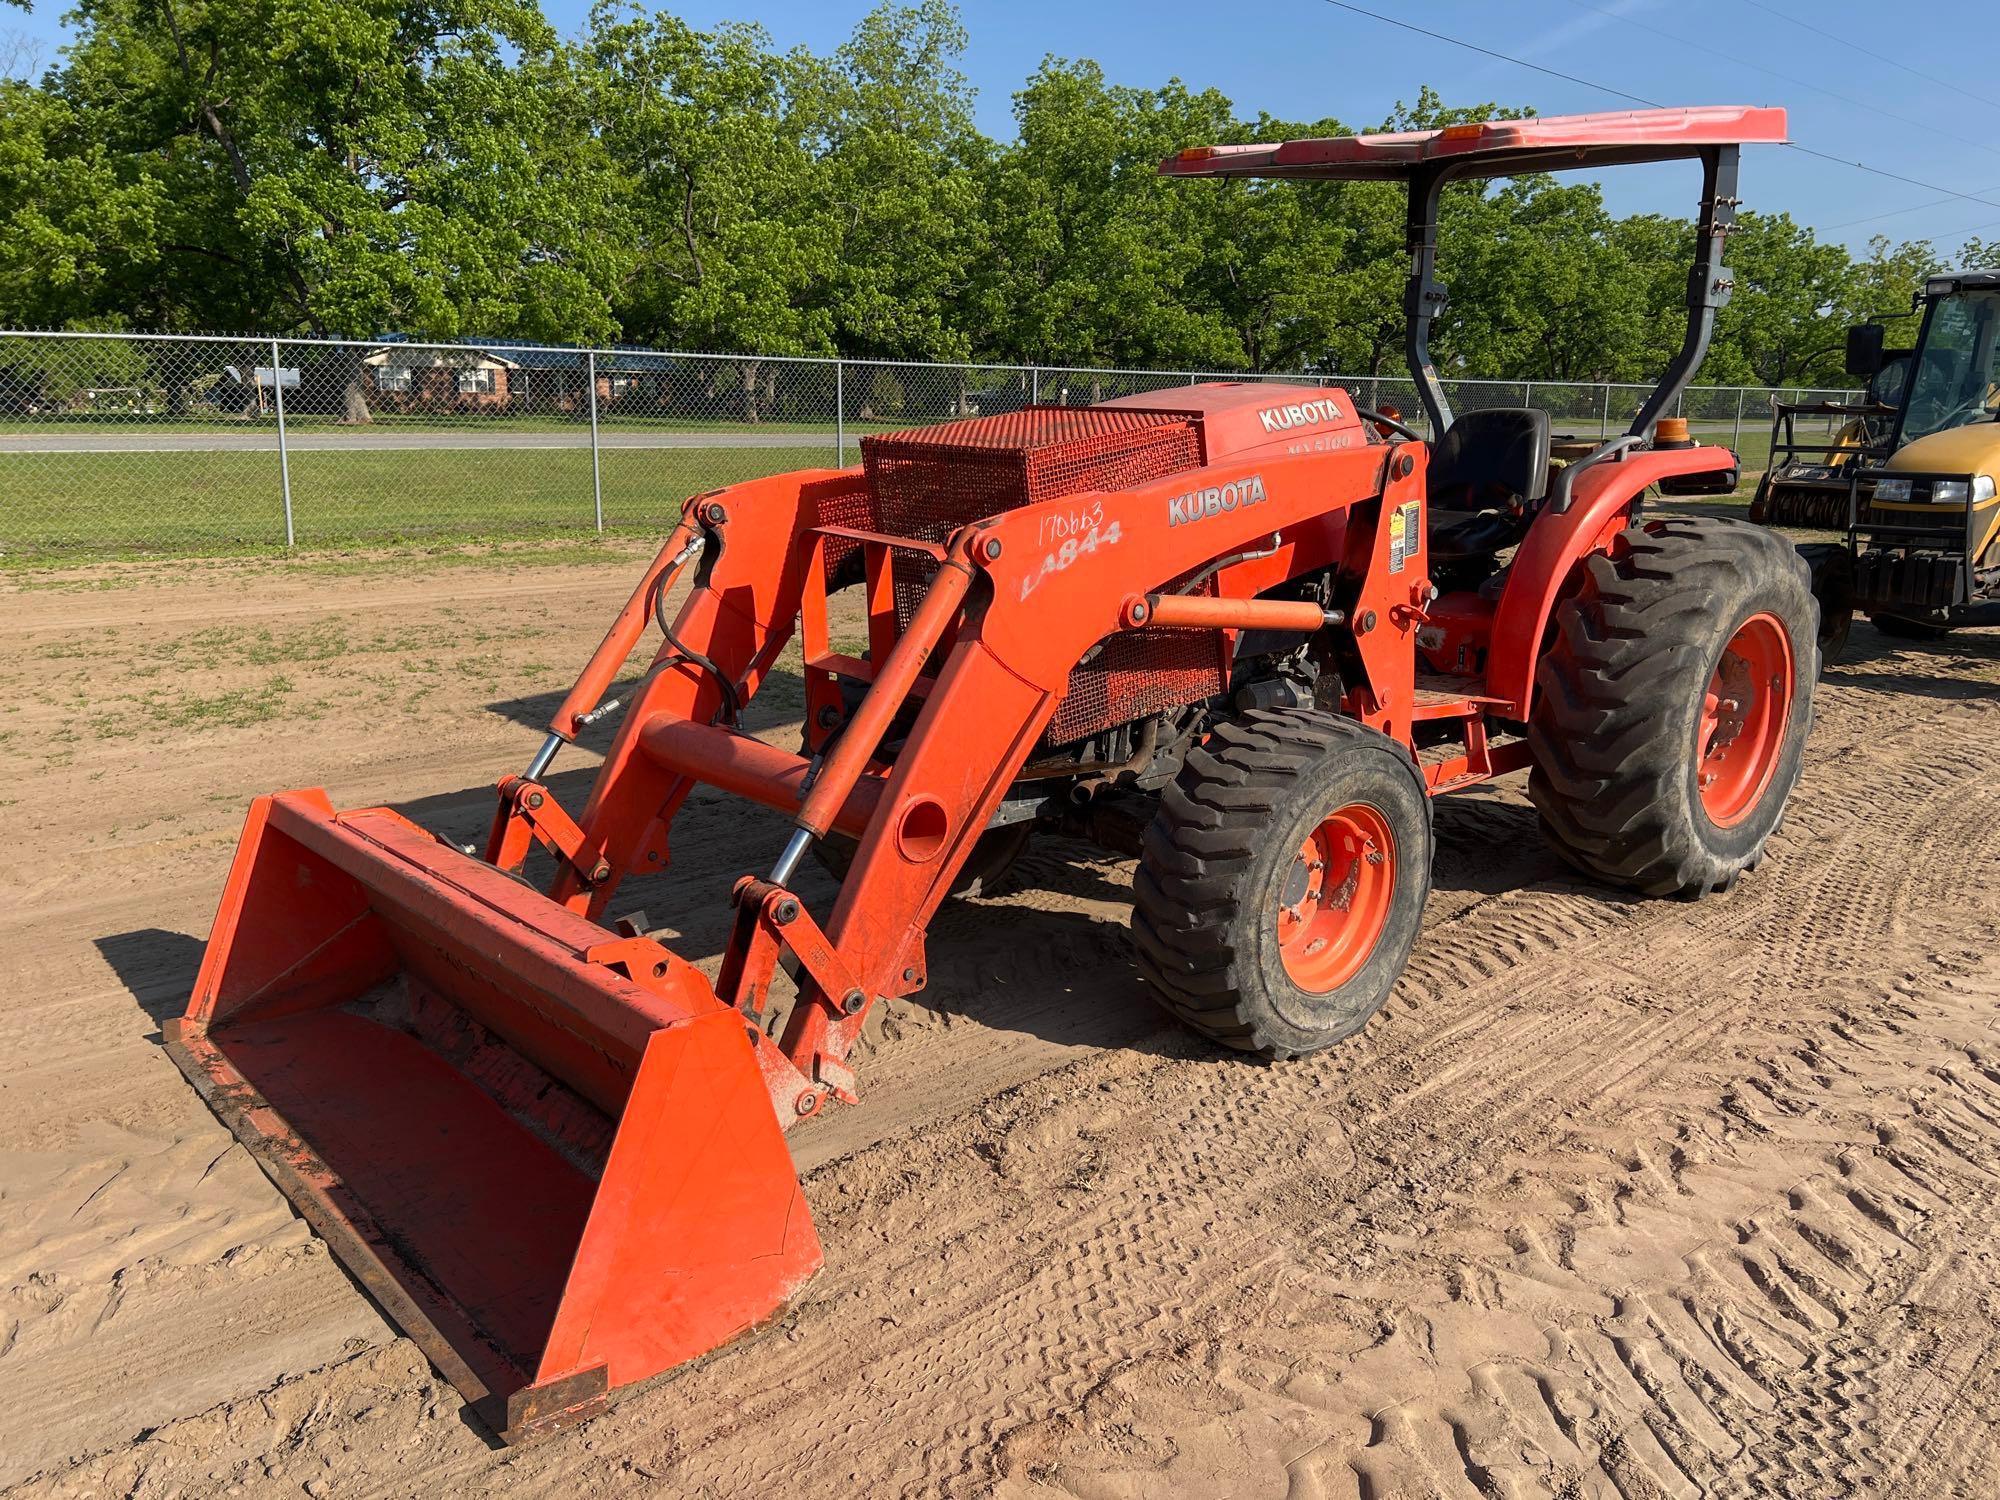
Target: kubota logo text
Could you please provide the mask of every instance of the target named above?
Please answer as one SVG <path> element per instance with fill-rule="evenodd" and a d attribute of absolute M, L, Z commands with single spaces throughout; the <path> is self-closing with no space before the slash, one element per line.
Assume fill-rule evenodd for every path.
<path fill-rule="evenodd" d="M 1344 414 L 1335 401 L 1328 397 L 1305 402 L 1264 409 L 1257 414 L 1266 433 L 1274 433 L 1323 422 L 1344 420 Z"/>
<path fill-rule="evenodd" d="M 1171 527 L 1234 511 L 1266 500 L 1266 490 L 1260 474 L 1215 487 L 1190 492 L 1172 499 L 1169 504 L 1169 523 Z"/>

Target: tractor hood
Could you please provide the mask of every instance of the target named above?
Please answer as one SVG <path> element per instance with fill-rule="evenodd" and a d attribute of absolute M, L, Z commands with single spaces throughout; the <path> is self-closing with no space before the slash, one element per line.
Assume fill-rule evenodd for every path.
<path fill-rule="evenodd" d="M 1905 444 L 1884 465 L 1889 471 L 1938 474 L 1990 475 L 2000 480 L 2000 422 L 1987 421 L 1935 433 Z"/>

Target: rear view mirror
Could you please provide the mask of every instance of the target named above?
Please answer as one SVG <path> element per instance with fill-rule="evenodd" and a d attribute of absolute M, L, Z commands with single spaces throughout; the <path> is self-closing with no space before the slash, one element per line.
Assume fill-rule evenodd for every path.
<path fill-rule="evenodd" d="M 1869 323 L 1851 327 L 1846 330 L 1845 369 L 1847 374 L 1858 377 L 1872 377 L 1883 365 L 1886 330 L 1878 323 Z"/>

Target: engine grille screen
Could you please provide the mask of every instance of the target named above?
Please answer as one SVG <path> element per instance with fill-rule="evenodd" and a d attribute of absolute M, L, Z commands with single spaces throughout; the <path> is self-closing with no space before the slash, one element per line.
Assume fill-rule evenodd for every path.
<path fill-rule="evenodd" d="M 1113 408 L 1029 407 L 994 416 L 860 439 L 875 530 L 938 542 L 969 521 L 1084 491 L 1118 491 L 1200 466 L 1200 435 L 1192 422 Z M 1223 692 L 1228 682 L 1218 636 L 1210 632 L 1159 631 L 1122 634 L 1109 639 L 1075 670 L 1045 738 L 1059 745 L 1147 715 Z M 935 567 L 928 559 L 899 554 L 894 565 L 899 623 L 905 626 L 927 589 Z"/>

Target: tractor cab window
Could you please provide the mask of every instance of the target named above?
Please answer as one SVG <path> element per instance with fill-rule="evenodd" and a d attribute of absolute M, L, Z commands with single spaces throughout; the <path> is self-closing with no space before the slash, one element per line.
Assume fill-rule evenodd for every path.
<path fill-rule="evenodd" d="M 1937 302 L 1911 379 L 1903 431 L 1903 442 L 2000 415 L 2000 290 L 1956 293 Z"/>

